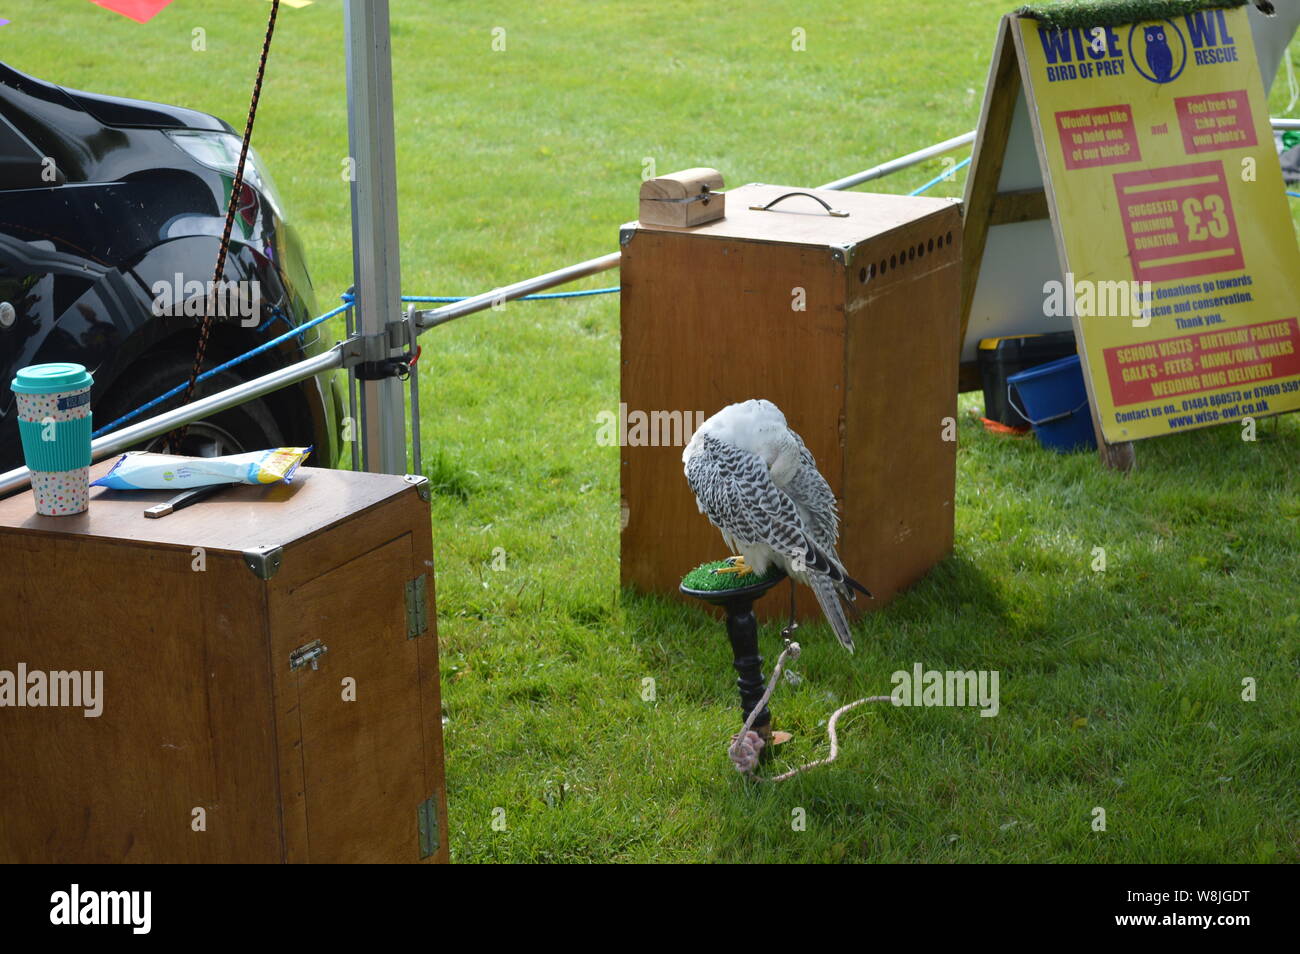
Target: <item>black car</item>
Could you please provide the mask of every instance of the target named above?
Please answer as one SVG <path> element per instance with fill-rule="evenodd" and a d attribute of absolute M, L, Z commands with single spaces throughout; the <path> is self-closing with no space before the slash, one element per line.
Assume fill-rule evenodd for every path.
<path fill-rule="evenodd" d="M 0 63 L 0 472 L 22 465 L 14 397 L 8 385 L 17 370 L 31 364 L 60 361 L 83 364 L 94 374 L 93 411 L 97 429 L 187 380 L 194 361 L 200 321 L 185 309 L 212 280 L 241 140 L 225 121 L 189 109 L 70 90 L 34 78 Z M 290 330 L 318 312 L 300 243 L 265 170 L 250 151 L 225 270 L 229 316 L 213 320 L 203 368 L 211 368 Z M 179 453 L 202 457 L 284 445 L 316 445 L 311 464 L 330 467 L 337 459 L 342 403 L 337 382 L 331 375 L 306 381 L 190 425 Z M 212 393 L 314 354 L 326 348 L 318 326 L 200 384 L 196 396 Z M 144 413 L 137 421 L 179 404 L 176 397 Z"/>

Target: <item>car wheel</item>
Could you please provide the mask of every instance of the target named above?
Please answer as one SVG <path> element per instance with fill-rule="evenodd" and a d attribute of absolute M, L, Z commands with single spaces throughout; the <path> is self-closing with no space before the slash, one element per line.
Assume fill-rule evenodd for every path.
<path fill-rule="evenodd" d="M 266 403 L 259 399 L 229 409 L 189 425 L 179 447 L 170 452 L 185 456 L 198 457 L 222 456 L 281 446 L 284 442 L 283 434 Z M 95 425 L 99 427 L 109 423 L 188 379 L 194 358 L 178 353 L 147 356 L 123 374 L 106 400 L 94 408 Z M 196 400 L 242 383 L 242 379 L 230 372 L 223 372 L 198 384 L 195 391 Z M 180 406 L 181 394 L 122 425 L 126 426 Z M 166 435 L 159 435 L 129 449 L 167 452 Z"/>

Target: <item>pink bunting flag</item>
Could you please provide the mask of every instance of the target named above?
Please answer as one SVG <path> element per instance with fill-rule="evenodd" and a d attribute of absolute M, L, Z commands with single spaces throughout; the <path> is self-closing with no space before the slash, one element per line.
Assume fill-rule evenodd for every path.
<path fill-rule="evenodd" d="M 146 23 L 172 2 L 172 0 L 90 0 L 95 4 L 109 10 L 130 18 L 140 23 Z"/>

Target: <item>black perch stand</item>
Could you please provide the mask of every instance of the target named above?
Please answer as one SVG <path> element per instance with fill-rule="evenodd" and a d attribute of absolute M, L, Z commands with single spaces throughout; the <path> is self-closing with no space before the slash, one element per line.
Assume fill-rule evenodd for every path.
<path fill-rule="evenodd" d="M 783 572 L 765 576 L 757 582 L 720 589 L 695 589 L 686 584 L 698 572 L 708 572 L 702 567 L 683 578 L 679 590 L 684 594 L 723 608 L 726 613 L 726 627 L 733 653 L 733 665 L 738 675 L 737 684 L 741 700 L 742 718 L 746 720 L 764 693 L 765 681 L 762 672 L 763 659 L 759 652 L 758 639 L 758 624 L 753 611 L 754 602 L 787 577 Z M 756 718 L 752 727 L 765 741 L 761 757 L 764 761 L 770 757 L 773 738 L 770 711 L 765 707 Z M 788 736 L 780 732 L 776 741 L 784 741 Z"/>

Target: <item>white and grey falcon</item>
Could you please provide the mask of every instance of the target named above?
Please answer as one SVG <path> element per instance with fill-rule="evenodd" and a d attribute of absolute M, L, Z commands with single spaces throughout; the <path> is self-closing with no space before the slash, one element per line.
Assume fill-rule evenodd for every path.
<path fill-rule="evenodd" d="M 773 564 L 780 565 L 791 578 L 809 586 L 841 644 L 852 653 L 854 644 L 840 597 L 853 602 L 855 589 L 870 598 L 870 592 L 847 574 L 837 553 L 839 519 L 834 495 L 800 436 L 789 428 L 782 412 L 772 402 L 759 399 L 728 405 L 702 424 L 683 451 L 684 472 L 702 513 L 721 531 L 725 544 L 738 555 L 723 572 L 765 574 Z"/>

